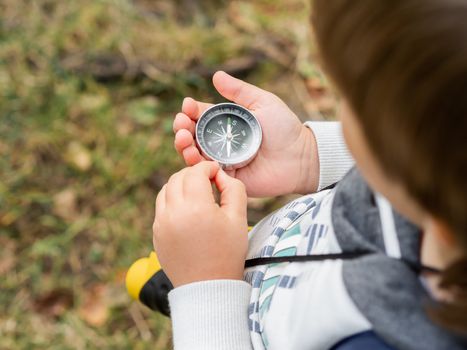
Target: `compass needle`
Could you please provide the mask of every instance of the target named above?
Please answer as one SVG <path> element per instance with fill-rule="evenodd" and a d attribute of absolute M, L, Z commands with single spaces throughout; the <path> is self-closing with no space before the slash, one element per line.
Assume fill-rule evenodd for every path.
<path fill-rule="evenodd" d="M 224 141 L 220 150 L 221 153 L 227 143 L 227 141 Z"/>

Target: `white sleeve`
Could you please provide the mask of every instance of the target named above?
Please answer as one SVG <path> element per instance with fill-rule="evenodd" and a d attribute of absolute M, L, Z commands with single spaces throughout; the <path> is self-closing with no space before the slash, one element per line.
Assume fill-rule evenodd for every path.
<path fill-rule="evenodd" d="M 313 131 L 317 144 L 319 164 L 319 178 L 318 191 L 342 179 L 342 178 L 354 164 L 354 161 L 348 150 L 343 137 L 340 122 L 313 121 L 309 121 L 304 124 Z"/>
<path fill-rule="evenodd" d="M 236 280 L 208 280 L 210 281 L 195 282 L 176 288 L 169 293 L 169 300 L 173 332 L 174 350 L 181 350 L 202 350 L 225 350 L 229 349 L 248 350 L 252 349 L 248 325 L 248 307 L 251 291 L 251 285 L 244 281 Z"/>

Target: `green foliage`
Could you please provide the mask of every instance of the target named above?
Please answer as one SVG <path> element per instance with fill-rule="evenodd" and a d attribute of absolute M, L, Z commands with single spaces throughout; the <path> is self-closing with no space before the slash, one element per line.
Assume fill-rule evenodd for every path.
<path fill-rule="evenodd" d="M 301 102 L 293 97 L 289 82 L 302 81 L 297 72 L 310 76 L 316 75 L 316 68 L 308 63 L 308 48 L 307 8 L 302 0 L 280 2 L 263 0 L 254 2 L 107 0 L 60 1 L 56 0 L 3 0 L 0 5 L 0 282 L 0 349 L 170 349 L 170 326 L 167 320 L 130 301 L 124 289 L 124 272 L 136 258 L 147 255 L 152 248 L 152 222 L 155 196 L 170 174 L 183 165 L 173 149 L 172 119 L 186 95 L 213 102 L 222 100 L 214 91 L 210 82 L 210 74 L 219 68 L 237 72 L 252 82 L 279 93 L 294 106 L 301 106 Z M 239 65 L 236 58 L 246 58 L 247 65 Z"/>

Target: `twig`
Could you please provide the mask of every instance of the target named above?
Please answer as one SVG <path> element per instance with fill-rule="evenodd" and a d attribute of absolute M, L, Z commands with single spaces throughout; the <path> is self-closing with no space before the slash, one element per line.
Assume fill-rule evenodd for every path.
<path fill-rule="evenodd" d="M 144 341 L 148 341 L 152 339 L 152 334 L 148 325 L 143 316 L 139 307 L 136 303 L 132 303 L 132 304 L 129 309 L 130 314 L 132 318 L 135 323 L 137 329 L 141 336 L 141 337 Z"/>

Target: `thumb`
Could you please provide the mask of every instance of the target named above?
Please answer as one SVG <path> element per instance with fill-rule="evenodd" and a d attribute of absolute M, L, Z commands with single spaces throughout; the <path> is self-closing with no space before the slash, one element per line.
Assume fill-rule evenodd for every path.
<path fill-rule="evenodd" d="M 222 71 L 217 71 L 213 77 L 213 83 L 215 88 L 221 95 L 227 99 L 245 107 L 245 108 L 253 110 L 270 98 L 271 94 L 268 92 L 234 77 Z"/>
<path fill-rule="evenodd" d="M 221 208 L 226 210 L 228 214 L 242 215 L 246 215 L 247 201 L 247 196 L 245 187 L 243 183 L 239 180 L 229 176 L 221 168 L 217 173 L 214 180 L 217 187 L 220 193 L 220 204 Z"/>

